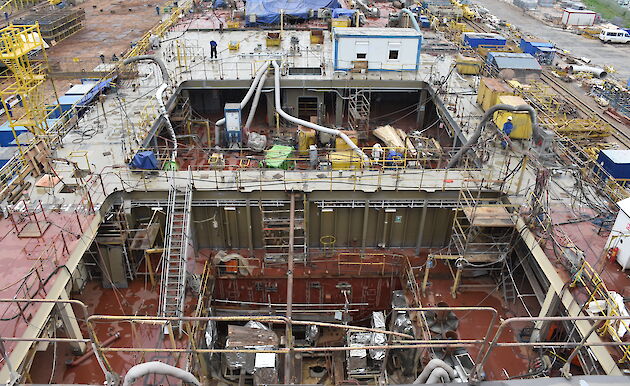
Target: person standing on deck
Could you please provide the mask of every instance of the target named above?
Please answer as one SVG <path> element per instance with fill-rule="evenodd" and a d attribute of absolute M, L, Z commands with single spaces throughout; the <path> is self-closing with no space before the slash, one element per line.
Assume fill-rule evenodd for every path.
<path fill-rule="evenodd" d="M 218 57 L 217 52 L 217 47 L 218 45 L 216 41 L 215 40 L 211 40 L 210 43 L 211 53 L 211 59 L 215 58 L 216 59 Z"/>
<path fill-rule="evenodd" d="M 503 149 L 506 149 L 508 145 L 508 140 L 510 135 L 513 130 L 512 116 L 508 116 L 507 120 L 504 124 L 502 130 L 504 136 L 502 142 L 501 140 L 501 145 Z"/>

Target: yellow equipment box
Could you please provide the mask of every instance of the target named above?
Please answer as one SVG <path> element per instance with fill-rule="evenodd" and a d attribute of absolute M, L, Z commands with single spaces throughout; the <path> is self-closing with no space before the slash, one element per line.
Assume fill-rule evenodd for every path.
<path fill-rule="evenodd" d="M 484 78 L 481 79 L 478 91 L 477 102 L 485 112 L 491 107 L 498 103 L 498 98 L 503 95 L 513 95 L 513 89 L 503 80 L 492 78 Z"/>
<path fill-rule="evenodd" d="M 340 137 L 336 137 L 335 142 L 335 149 L 339 151 L 347 150 L 351 149 L 349 145 L 341 138 Z M 345 131 L 341 131 L 346 134 L 355 145 L 358 145 L 358 135 L 356 131 L 351 130 L 347 130 Z"/>
<path fill-rule="evenodd" d="M 480 73 L 482 64 L 480 59 L 471 57 L 467 57 L 462 55 L 458 55 L 456 62 L 456 67 L 459 74 L 466 75 L 476 75 Z"/>
<path fill-rule="evenodd" d="M 361 169 L 361 159 L 354 150 L 345 150 L 343 151 L 336 151 L 329 153 L 329 158 L 333 170 L 346 170 Z"/>
<path fill-rule="evenodd" d="M 240 46 L 240 42 L 238 41 L 231 41 L 228 46 L 229 50 L 234 50 L 232 51 L 239 50 Z"/>
<path fill-rule="evenodd" d="M 236 29 L 240 28 L 240 22 L 235 20 L 231 20 L 227 21 L 227 28 L 230 29 Z"/>
<path fill-rule="evenodd" d="M 311 30 L 310 33 L 310 43 L 313 44 L 323 44 L 324 40 L 324 35 L 323 30 Z"/>
<path fill-rule="evenodd" d="M 520 112 L 498 111 L 494 113 L 493 121 L 499 129 L 502 129 L 509 116 L 512 116 L 513 129 L 510 135 L 510 138 L 515 139 L 531 139 L 533 130 L 531 118 L 528 112 Z M 498 97 L 498 103 L 510 105 L 512 106 L 527 105 L 527 103 L 519 96 L 506 95 Z"/>
<path fill-rule="evenodd" d="M 333 18 L 332 21 L 332 27 L 350 27 L 351 21 L 350 19 L 346 17 L 341 17 L 343 18 Z"/>
<path fill-rule="evenodd" d="M 269 32 L 268 34 L 267 32 L 266 42 L 266 46 L 269 47 L 276 46 L 274 47 L 279 47 L 281 44 L 281 40 L 280 33 L 278 32 Z"/>

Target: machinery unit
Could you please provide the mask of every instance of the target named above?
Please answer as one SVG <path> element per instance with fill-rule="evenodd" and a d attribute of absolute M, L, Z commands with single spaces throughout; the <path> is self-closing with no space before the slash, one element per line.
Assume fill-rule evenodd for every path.
<path fill-rule="evenodd" d="M 242 139 L 241 126 L 242 128 L 241 119 L 241 108 L 240 103 L 226 103 L 224 108 L 225 124 L 225 140 L 227 148 L 236 148 L 240 147 Z"/>

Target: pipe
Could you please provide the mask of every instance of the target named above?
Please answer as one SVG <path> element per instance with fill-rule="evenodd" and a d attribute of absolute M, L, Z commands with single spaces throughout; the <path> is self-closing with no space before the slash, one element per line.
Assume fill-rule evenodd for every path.
<path fill-rule="evenodd" d="M 435 369 L 439 368 L 443 369 L 448 377 L 453 378 L 456 376 L 456 371 L 449 365 L 441 359 L 433 358 L 435 359 L 430 360 L 416 380 L 412 384 L 423 384 L 427 383 L 428 379 Z"/>
<path fill-rule="evenodd" d="M 263 75 L 267 72 L 269 61 L 266 61 L 257 71 L 255 75 L 254 79 L 247 92 L 240 104 L 242 110 L 247 104 L 258 84 Z M 225 117 L 215 122 L 215 145 L 220 148 L 220 127 L 225 124 Z"/>
<path fill-rule="evenodd" d="M 362 159 L 364 163 L 369 164 L 371 159 L 353 142 L 350 139 L 347 135 L 339 130 L 329 128 L 312 123 L 292 116 L 282 110 L 280 94 L 280 71 L 278 63 L 274 60 L 272 64 L 274 68 L 275 109 L 277 113 L 285 119 L 296 124 L 311 128 L 321 132 L 337 136 L 343 139 L 351 149 L 353 149 L 358 156 Z"/>
<path fill-rule="evenodd" d="M 169 115 L 163 100 L 163 94 L 167 87 L 168 87 L 167 83 L 162 83 L 158 89 L 156 93 L 156 97 L 158 102 L 160 114 L 163 116 L 166 122 L 168 130 L 172 138 L 173 144 L 173 149 L 171 157 L 171 161 L 175 162 L 177 156 L 177 152 L 178 144 L 175 132 L 169 117 Z"/>
<path fill-rule="evenodd" d="M 573 73 L 582 72 L 588 73 L 592 74 L 601 79 L 605 78 L 608 74 L 604 69 L 598 67 L 590 66 L 575 66 L 571 65 L 573 66 L 569 66 L 569 72 Z"/>
<path fill-rule="evenodd" d="M 258 84 L 252 103 L 246 123 L 244 127 L 245 130 L 249 130 L 254 118 L 262 90 L 264 84 L 266 80 L 268 70 L 266 68 Z"/>
<path fill-rule="evenodd" d="M 138 364 L 132 367 L 125 376 L 123 386 L 130 386 L 138 379 L 147 375 L 153 374 L 157 374 L 175 377 L 185 383 L 189 383 L 198 386 L 202 385 L 197 379 L 197 378 L 189 372 L 167 364 L 160 362 L 155 361 Z"/>
<path fill-rule="evenodd" d="M 503 104 L 497 104 L 486 111 L 482 117 L 478 125 L 476 130 L 466 144 L 464 144 L 461 148 L 450 160 L 446 167 L 448 169 L 454 167 L 462 156 L 478 141 L 481 135 L 487 121 L 493 116 L 494 112 L 501 110 L 514 111 L 527 111 L 530 115 L 532 123 L 533 133 L 535 138 L 540 137 L 540 130 L 537 123 L 537 113 L 531 106 L 527 105 L 514 106 Z"/>
<path fill-rule="evenodd" d="M 140 56 L 135 56 L 125 59 L 122 63 L 126 65 L 137 61 L 144 60 L 150 60 L 157 64 L 161 70 L 162 78 L 164 83 L 169 83 L 170 79 L 168 74 L 167 69 L 164 63 L 161 59 L 154 55 L 138 55 Z"/>
<path fill-rule="evenodd" d="M 410 18 L 414 29 L 418 32 L 421 33 L 421 30 L 418 24 L 416 19 L 416 15 L 413 12 L 406 8 L 405 8 L 401 10 L 399 14 L 399 18 L 402 14 L 402 13 L 406 13 Z"/>
<path fill-rule="evenodd" d="M 71 362 L 67 364 L 68 367 L 72 367 L 77 366 L 81 364 L 90 358 L 94 355 L 94 350 L 92 346 L 85 354 Z M 104 341 L 100 343 L 100 347 L 107 347 L 115 341 L 120 338 L 120 333 L 116 331 L 116 333 Z"/>
<path fill-rule="evenodd" d="M 448 383 L 451 381 L 449 375 L 446 370 L 440 367 L 435 369 L 434 369 L 429 376 L 429 377 L 425 383 L 426 384 Z"/>

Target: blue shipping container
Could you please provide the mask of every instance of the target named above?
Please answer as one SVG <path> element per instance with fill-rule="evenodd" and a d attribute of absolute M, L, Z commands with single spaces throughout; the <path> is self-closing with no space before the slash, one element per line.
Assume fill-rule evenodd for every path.
<path fill-rule="evenodd" d="M 464 35 L 464 43 L 468 44 L 471 48 L 476 48 L 480 46 L 506 46 L 506 38 L 501 35 L 492 33 L 481 33 L 465 32 Z"/>
<path fill-rule="evenodd" d="M 13 132 L 8 122 L 6 122 L 0 126 L 0 146 L 3 147 L 9 146 L 11 142 L 15 139 Z M 27 127 L 19 126 L 15 126 L 15 132 L 18 136 L 23 133 L 28 132 Z"/>
<path fill-rule="evenodd" d="M 606 172 L 616 179 L 630 179 L 630 150 L 603 150 L 599 153 L 597 161 Z"/>

